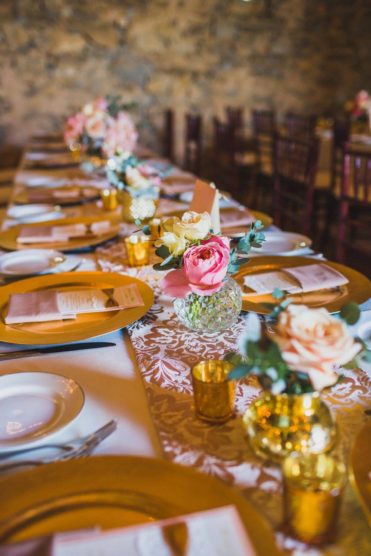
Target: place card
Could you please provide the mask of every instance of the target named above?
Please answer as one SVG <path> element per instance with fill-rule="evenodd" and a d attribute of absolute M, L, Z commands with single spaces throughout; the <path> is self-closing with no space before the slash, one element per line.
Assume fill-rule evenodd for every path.
<path fill-rule="evenodd" d="M 103 235 L 110 232 L 112 228 L 110 221 L 101 221 L 90 224 L 79 223 L 60 226 L 28 226 L 21 227 L 20 232 L 17 238 L 17 242 L 22 244 L 43 243 L 52 243 L 65 242 L 71 239 Z"/>
<path fill-rule="evenodd" d="M 243 526 L 237 511 L 233 506 L 227 506 L 222 508 L 196 513 L 185 516 L 124 528 L 96 533 L 92 532 L 82 532 L 80 536 L 76 533 L 72 536 L 64 534 L 54 537 L 52 556 L 90 556 L 95 553 L 101 556 L 171 556 L 175 554 L 187 554 L 187 556 L 199 556 L 203 555 L 224 556 L 228 555 L 239 556 L 257 556 Z"/>
<path fill-rule="evenodd" d="M 210 214 L 211 222 L 211 226 L 214 233 L 220 233 L 221 225 L 219 209 L 219 193 L 214 184 L 198 180 L 197 179 L 195 186 L 193 197 L 190 206 L 190 211 L 200 213 L 207 212 Z"/>
<path fill-rule="evenodd" d="M 258 273 L 244 277 L 244 285 L 254 291 L 256 295 L 270 294 L 277 288 L 292 294 L 297 293 L 305 293 L 325 289 L 329 289 L 339 287 L 348 283 L 348 279 L 336 270 L 322 263 L 288 268 L 271 272 Z"/>
<path fill-rule="evenodd" d="M 116 288 L 76 290 L 59 292 L 55 291 L 40 291 L 15 294 L 11 295 L 7 314 L 4 320 L 6 324 L 18 324 L 34 322 L 43 322 L 68 319 L 75 319 L 78 314 L 113 311 L 136 307 L 145 305 L 136 283 Z"/>

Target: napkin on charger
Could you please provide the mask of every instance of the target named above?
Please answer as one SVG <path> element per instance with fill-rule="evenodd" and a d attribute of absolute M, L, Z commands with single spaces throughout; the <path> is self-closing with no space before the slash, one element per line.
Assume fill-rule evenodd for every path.
<path fill-rule="evenodd" d="M 248 226 L 255 221 L 254 217 L 247 209 L 243 208 L 239 208 L 231 208 L 225 209 L 220 211 L 220 220 L 222 228 L 231 228 L 241 226 Z"/>
<path fill-rule="evenodd" d="M 348 283 L 348 279 L 339 272 L 323 263 L 287 268 L 271 272 L 265 272 L 244 276 L 244 285 L 256 292 L 248 295 L 263 295 L 272 293 L 277 288 L 292 294 L 299 293 L 306 293 L 326 289 L 336 288 L 344 285 Z"/>
<path fill-rule="evenodd" d="M 48 290 L 14 294 L 10 296 L 8 311 L 4 320 L 6 324 L 19 324 L 33 322 L 44 322 L 67 319 L 75 319 L 78 314 L 104 312 L 136 307 L 145 305 L 136 283 L 116 288 L 98 289 L 85 289 L 69 291 L 58 291 Z"/>
<path fill-rule="evenodd" d="M 111 232 L 112 227 L 110 221 L 102 221 L 100 222 L 95 222 L 90 225 L 80 223 L 67 225 L 55 226 L 26 226 L 22 227 L 17 238 L 17 243 L 25 244 L 54 242 L 64 242 L 79 237 L 84 237 L 97 236 Z"/>

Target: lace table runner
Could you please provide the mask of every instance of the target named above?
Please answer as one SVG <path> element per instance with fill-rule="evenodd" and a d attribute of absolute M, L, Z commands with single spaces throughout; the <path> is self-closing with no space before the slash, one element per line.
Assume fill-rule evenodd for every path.
<path fill-rule="evenodd" d="M 165 457 L 174 462 L 194 467 L 241 489 L 259 508 L 278 531 L 281 520 L 281 475 L 279 467 L 256 457 L 250 448 L 242 424 L 241 417 L 250 402 L 260 394 L 259 384 L 253 379 L 242 380 L 237 384 L 236 416 L 225 424 L 214 426 L 203 423 L 195 417 L 190 372 L 192 366 L 202 359 L 220 359 L 228 352 L 236 349 L 236 341 L 244 323 L 244 316 L 229 330 L 221 334 L 201 334 L 191 332 L 178 321 L 169 299 L 162 296 L 157 283 L 161 275 L 150 267 L 138 269 L 128 269 L 123 262 L 123 247 L 117 244 L 111 249 L 100 249 L 96 257 L 102 269 L 129 273 L 149 282 L 157 294 L 156 303 L 146 315 L 128 328 L 130 337 L 144 382 L 152 417 L 162 445 Z M 347 450 L 366 417 L 363 410 L 370 405 L 371 378 L 362 370 L 344 370 L 344 379 L 323 396 L 336 415 L 342 439 Z M 361 556 L 371 554 L 371 542 L 366 521 L 348 484 L 340 518 L 338 543 L 322 549 L 311 549 L 278 533 L 280 544 L 295 554 L 321 554 L 341 556 Z"/>

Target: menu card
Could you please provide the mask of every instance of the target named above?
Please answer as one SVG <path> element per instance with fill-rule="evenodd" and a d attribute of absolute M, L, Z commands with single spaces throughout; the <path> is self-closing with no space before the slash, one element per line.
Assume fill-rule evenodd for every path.
<path fill-rule="evenodd" d="M 74 290 L 60 292 L 56 291 L 39 291 L 15 294 L 11 295 L 7 314 L 5 318 L 5 324 L 17 324 L 33 322 L 43 322 L 67 319 L 75 319 L 78 314 L 104 312 L 136 307 L 145 305 L 136 284 L 131 284 L 117 288 Z"/>
<path fill-rule="evenodd" d="M 90 556 L 94 555 L 105 556 L 172 556 L 176 554 L 183 554 L 189 556 L 202 556 L 206 555 L 219 556 L 257 556 L 243 526 L 238 513 L 233 506 L 225 507 L 165 520 L 103 532 L 85 532 L 79 537 L 77 533 L 73 535 L 59 535 L 54 539 L 52 556 Z"/>
<path fill-rule="evenodd" d="M 267 272 L 250 275 L 244 277 L 244 285 L 256 292 L 255 295 L 262 295 L 271 293 L 277 288 L 292 294 L 296 293 L 317 291 L 317 290 L 334 288 L 339 287 L 348 283 L 348 279 L 336 270 L 322 263 L 310 265 L 288 268 L 272 272 Z"/>
<path fill-rule="evenodd" d="M 99 222 L 95 222 L 89 225 L 80 223 L 60 226 L 28 226 L 21 227 L 20 232 L 17 238 L 17 242 L 24 244 L 55 242 L 65 242 L 71 239 L 85 237 L 98 236 L 110 232 L 112 228 L 110 221 L 101 221 Z"/>

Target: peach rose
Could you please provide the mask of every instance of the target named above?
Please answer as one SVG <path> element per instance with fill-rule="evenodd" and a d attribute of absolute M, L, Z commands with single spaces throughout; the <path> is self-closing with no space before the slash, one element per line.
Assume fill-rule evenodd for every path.
<path fill-rule="evenodd" d="M 334 372 L 336 368 L 349 362 L 359 353 L 362 348 L 361 344 L 354 341 L 343 322 L 329 314 L 325 308 L 311 309 L 303 305 L 291 304 L 280 314 L 276 328 L 274 339 L 281 349 L 282 356 L 288 366 L 293 370 L 307 373 L 315 390 L 320 390 L 335 383 L 339 376 Z"/>

